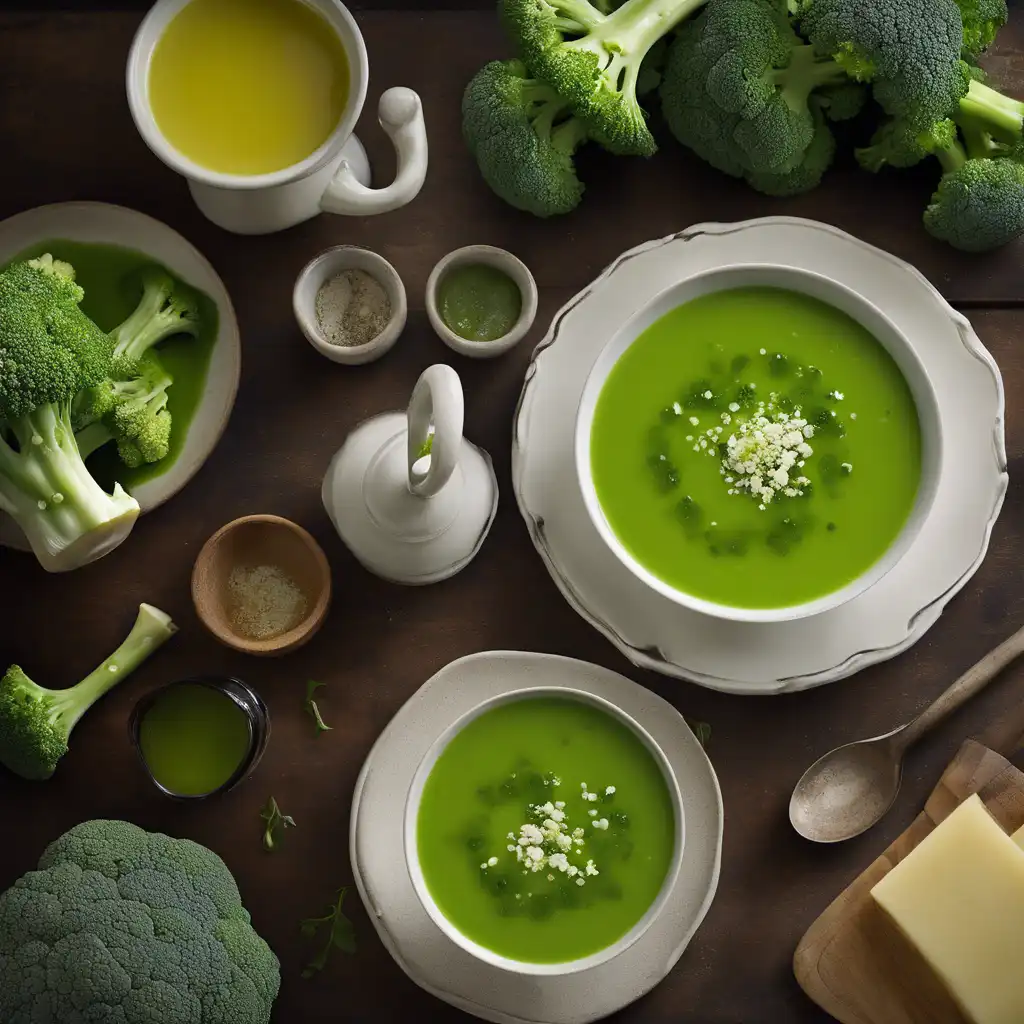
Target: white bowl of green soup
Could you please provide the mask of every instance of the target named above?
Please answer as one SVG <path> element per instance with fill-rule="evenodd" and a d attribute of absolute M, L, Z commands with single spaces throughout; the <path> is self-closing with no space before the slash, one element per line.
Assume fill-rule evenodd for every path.
<path fill-rule="evenodd" d="M 631 717 L 599 697 L 569 688 L 544 687 L 519 690 L 484 702 L 454 723 L 433 745 L 414 776 L 405 811 L 406 860 L 416 894 L 433 922 L 450 940 L 483 962 L 517 974 L 552 976 L 586 970 L 613 958 L 635 942 L 658 915 L 678 875 L 684 841 L 684 817 L 678 785 L 669 763 L 653 739 Z"/>
<path fill-rule="evenodd" d="M 942 438 L 935 392 L 914 346 L 877 307 L 833 279 L 801 270 L 771 265 L 733 265 L 699 275 L 674 285 L 637 313 L 601 352 L 584 387 L 576 422 L 575 461 L 586 509 L 604 543 L 649 589 L 698 612 L 738 621 L 767 622 L 797 619 L 832 609 L 865 591 L 893 568 L 912 544 L 932 506 L 940 475 Z"/>

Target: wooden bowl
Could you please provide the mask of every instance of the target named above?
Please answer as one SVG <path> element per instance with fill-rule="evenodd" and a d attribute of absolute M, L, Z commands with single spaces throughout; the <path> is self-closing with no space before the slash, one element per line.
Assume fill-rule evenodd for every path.
<path fill-rule="evenodd" d="M 194 605 L 199 618 L 215 637 L 228 646 L 249 654 L 268 656 L 284 654 L 307 643 L 321 626 L 328 611 L 331 595 L 330 567 L 322 549 L 307 531 L 289 520 L 271 515 L 253 515 L 234 520 L 215 532 L 204 545 L 195 563 L 191 585 Z M 273 565 L 282 570 L 307 597 L 307 613 L 303 620 L 290 630 L 268 639 L 255 639 L 238 632 L 232 624 L 228 580 L 233 569 L 240 565 Z"/>

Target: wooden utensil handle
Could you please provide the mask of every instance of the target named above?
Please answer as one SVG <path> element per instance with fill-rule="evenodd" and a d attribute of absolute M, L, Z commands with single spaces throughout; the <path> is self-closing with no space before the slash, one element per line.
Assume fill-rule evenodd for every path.
<path fill-rule="evenodd" d="M 1008 665 L 1024 652 L 1024 627 L 989 653 L 960 677 L 898 735 L 899 745 L 905 750 L 945 717 L 979 692 Z M 1024 728 L 1017 730 L 1016 734 L 1008 739 L 1001 733 L 994 738 L 1003 745 L 1019 736 Z M 1015 723 L 1007 721 L 1007 730 Z"/>

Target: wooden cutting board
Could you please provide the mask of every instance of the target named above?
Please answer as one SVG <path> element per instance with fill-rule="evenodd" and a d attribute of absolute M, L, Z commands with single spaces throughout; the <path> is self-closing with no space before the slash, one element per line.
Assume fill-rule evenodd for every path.
<path fill-rule="evenodd" d="M 967 740 L 947 768 L 920 815 L 906 831 L 837 898 L 812 925 L 798 945 L 794 958 L 795 978 L 810 998 L 843 1024 L 968 1024 L 941 984 L 869 897 L 871 888 L 918 845 L 963 800 L 977 792 L 999 824 L 1010 833 L 1024 825 L 1024 775 L 997 750 L 1014 751 L 1021 732 L 1020 712 L 993 726 L 978 740 Z"/>

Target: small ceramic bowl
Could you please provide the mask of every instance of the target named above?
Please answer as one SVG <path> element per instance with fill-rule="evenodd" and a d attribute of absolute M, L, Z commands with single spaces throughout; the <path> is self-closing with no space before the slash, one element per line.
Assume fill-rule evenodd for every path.
<path fill-rule="evenodd" d="M 650 734 L 633 717 L 604 698 L 580 689 L 538 686 L 514 690 L 483 701 L 455 721 L 432 745 L 418 767 L 406 799 L 404 825 L 404 839 L 406 863 L 416 896 L 434 923 L 448 939 L 482 962 L 514 974 L 536 976 L 562 976 L 593 969 L 620 955 L 643 935 L 663 909 L 679 875 L 685 842 L 685 814 L 678 779 L 665 753 Z M 539 963 L 514 960 L 494 952 L 464 935 L 447 919 L 430 894 L 419 860 L 418 849 L 418 817 L 425 784 L 439 758 L 453 738 L 475 719 L 499 706 L 517 701 L 537 698 L 552 698 L 576 701 L 596 708 L 616 720 L 636 735 L 657 763 L 668 788 L 674 811 L 674 849 L 672 859 L 658 894 L 641 919 L 622 937 L 605 948 L 580 959 L 553 963 Z"/>
<path fill-rule="evenodd" d="M 509 350 L 524 338 L 532 325 L 537 313 L 538 295 L 536 283 L 532 274 L 525 264 L 510 252 L 488 245 L 470 245 L 451 252 L 435 266 L 428 280 L 426 290 L 426 307 L 433 330 L 450 349 L 469 357 L 482 359 L 495 357 Z M 471 341 L 456 335 L 443 321 L 437 303 L 438 288 L 446 273 L 458 266 L 481 264 L 491 266 L 507 274 L 519 288 L 522 302 L 520 316 L 508 333 L 492 341 Z"/>
<path fill-rule="evenodd" d="M 232 521 L 213 534 L 203 547 L 195 563 L 192 578 L 192 598 L 199 618 L 215 637 L 228 646 L 245 653 L 257 655 L 279 655 L 295 649 L 309 641 L 322 625 L 329 607 L 331 595 L 330 567 L 320 546 L 305 529 L 286 519 L 270 515 L 252 515 Z M 239 565 L 248 566 L 272 565 L 281 569 L 306 596 L 307 610 L 305 617 L 293 628 L 270 639 L 254 639 L 237 631 L 231 621 L 228 581 L 232 570 Z"/>
<path fill-rule="evenodd" d="M 407 317 L 407 298 L 404 284 L 394 267 L 385 259 L 373 251 L 355 246 L 337 246 L 322 252 L 303 268 L 296 281 L 293 291 L 293 311 L 300 328 L 307 339 L 316 350 L 334 362 L 357 365 L 378 359 L 391 349 L 404 329 Z M 391 319 L 378 335 L 364 345 L 348 346 L 331 344 L 318 325 L 316 313 L 316 297 L 322 285 L 346 269 L 360 269 L 370 274 L 384 287 L 391 304 Z"/>
<path fill-rule="evenodd" d="M 260 696 L 244 682 L 234 677 L 195 677 L 174 682 L 159 688 L 142 698 L 134 708 L 129 721 L 129 733 L 142 767 L 156 788 L 165 795 L 180 801 L 197 801 L 225 793 L 234 788 L 255 770 L 266 748 L 270 733 L 270 720 L 267 708 Z M 247 754 L 231 777 L 221 786 L 206 794 L 180 794 L 166 787 L 154 776 L 142 750 L 140 736 L 141 723 L 147 712 L 168 690 L 182 685 L 205 686 L 225 694 L 245 713 L 249 728 L 250 742 Z"/>

